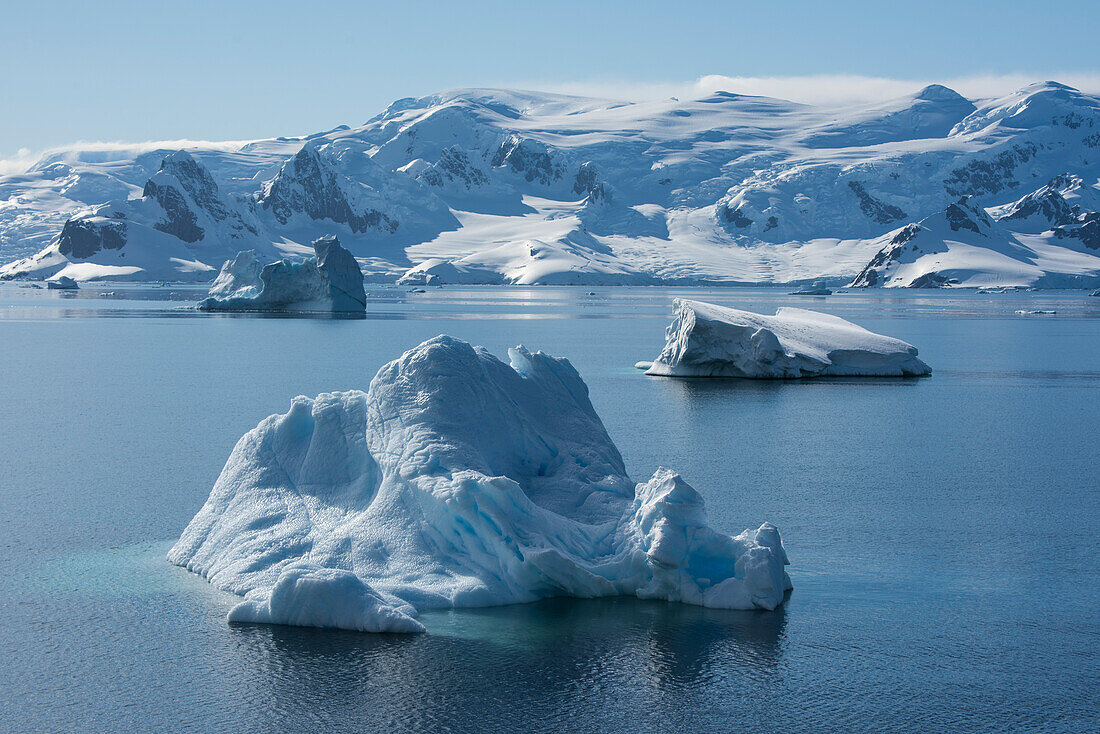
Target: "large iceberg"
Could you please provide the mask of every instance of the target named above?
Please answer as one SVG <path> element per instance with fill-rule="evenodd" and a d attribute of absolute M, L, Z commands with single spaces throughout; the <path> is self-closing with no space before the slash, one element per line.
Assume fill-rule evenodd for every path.
<path fill-rule="evenodd" d="M 313 241 L 315 256 L 297 264 L 286 259 L 262 266 L 255 251 L 242 251 L 223 265 L 209 292 L 208 297 L 199 303 L 198 309 L 212 311 L 309 311 L 364 312 L 366 300 L 362 272 L 356 260 L 333 235 Z"/>
<path fill-rule="evenodd" d="M 918 349 L 903 341 L 874 333 L 836 316 L 799 308 L 781 307 L 773 317 L 697 301 L 679 299 L 674 302 L 675 318 L 666 330 L 666 343 L 662 352 L 646 371 L 648 375 L 684 377 L 725 377 L 783 379 L 823 376 L 872 376 L 893 377 L 929 375 L 931 368 L 917 357 Z"/>
<path fill-rule="evenodd" d="M 676 473 L 661 468 L 646 483 L 634 484 L 589 399 L 587 386 L 567 360 L 516 347 L 505 364 L 484 349 L 441 335 L 414 348 L 380 370 L 367 389 L 294 398 L 288 413 L 267 417 L 237 443 L 208 500 L 169 553 L 169 560 L 204 576 L 217 587 L 246 597 L 229 615 L 230 621 L 251 621 L 383 631 L 419 631 L 413 616 L 421 609 L 499 605 L 557 596 L 589 597 L 627 595 L 733 609 L 776 609 L 792 584 L 784 570 L 787 560 L 777 529 L 769 523 L 732 537 L 709 528 L 701 496 Z"/>

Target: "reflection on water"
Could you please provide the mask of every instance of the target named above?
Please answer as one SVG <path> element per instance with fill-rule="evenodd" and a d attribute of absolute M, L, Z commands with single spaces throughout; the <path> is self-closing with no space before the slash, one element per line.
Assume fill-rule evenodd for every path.
<path fill-rule="evenodd" d="M 464 720 L 463 711 L 476 712 L 476 721 L 508 723 L 569 720 L 579 707 L 597 713 L 597 719 L 631 721 L 664 710 L 673 722 L 675 705 L 702 688 L 716 692 L 740 680 L 761 682 L 775 676 L 782 650 L 786 612 L 733 612 L 625 598 L 590 600 L 555 599 L 524 605 L 423 615 L 429 634 L 420 637 L 378 636 L 273 626 L 237 626 L 233 629 L 257 694 L 272 702 L 293 701 L 315 711 L 330 710 L 334 703 L 344 709 L 339 718 L 369 720 L 379 726 L 426 730 Z M 572 727 L 596 726 L 574 721 Z"/>
<path fill-rule="evenodd" d="M 858 321 L 879 317 L 910 318 L 925 316 L 975 317 L 1002 319 L 1035 319 L 1017 314 L 1017 310 L 1056 310 L 1058 319 L 1100 316 L 1100 303 L 1083 291 L 1044 291 L 1032 293 L 979 294 L 973 291 L 849 291 L 822 298 L 791 297 L 784 287 L 675 288 L 655 287 L 557 287 L 453 286 L 426 288 L 422 293 L 393 285 L 367 284 L 367 319 L 450 320 L 497 318 L 513 320 L 555 318 L 635 318 L 642 315 L 668 319 L 673 298 L 689 298 L 771 314 L 778 306 L 794 306 L 820 310 Z M 0 282 L 0 319 L 136 317 L 197 318 L 267 318 L 332 319 L 332 314 L 302 313 L 283 314 L 199 312 L 190 307 L 206 296 L 206 285 L 157 285 L 118 283 L 88 283 L 76 291 L 28 289 L 17 284 Z"/>

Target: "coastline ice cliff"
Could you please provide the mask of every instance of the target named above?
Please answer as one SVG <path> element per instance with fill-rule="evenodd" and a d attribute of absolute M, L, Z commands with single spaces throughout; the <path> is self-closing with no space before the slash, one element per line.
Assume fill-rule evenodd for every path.
<path fill-rule="evenodd" d="M 587 385 L 567 360 L 516 347 L 505 362 L 461 340 L 443 335 L 426 341 L 380 369 L 367 390 L 294 398 L 288 413 L 268 417 L 239 441 L 206 502 L 168 554 L 169 561 L 206 577 L 214 586 L 246 597 L 229 613 L 229 621 L 253 621 L 378 631 L 416 632 L 422 629 L 413 617 L 423 609 L 511 604 L 555 596 L 589 597 L 627 595 L 731 609 L 776 609 L 792 583 L 783 569 L 788 561 L 777 529 L 768 523 L 731 537 L 709 527 L 701 495 L 676 474 L 664 468 L 637 485 L 627 476 L 622 458 L 589 401 Z"/>

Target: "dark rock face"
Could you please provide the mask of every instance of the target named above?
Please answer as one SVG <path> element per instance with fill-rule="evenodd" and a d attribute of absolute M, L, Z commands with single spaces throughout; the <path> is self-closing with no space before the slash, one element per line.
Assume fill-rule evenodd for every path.
<path fill-rule="evenodd" d="M 955 279 L 951 279 L 939 273 L 931 272 L 923 275 L 913 280 L 907 287 L 916 289 L 921 288 L 939 288 L 959 282 Z"/>
<path fill-rule="evenodd" d="M 165 220 L 155 223 L 154 228 L 190 243 L 196 242 L 204 237 L 204 230 L 198 224 L 197 216 L 191 211 L 182 195 L 173 186 L 159 185 L 151 178 L 146 184 L 143 191 L 143 196 L 155 199 L 165 211 L 166 216 Z"/>
<path fill-rule="evenodd" d="M 522 139 L 511 135 L 498 149 L 492 160 L 492 167 L 509 167 L 514 173 L 522 175 L 527 182 L 537 182 L 543 185 L 550 185 L 560 180 L 564 172 L 564 167 L 553 160 L 547 148 L 533 140 Z"/>
<path fill-rule="evenodd" d="M 1039 214 L 1054 226 L 1072 224 L 1080 214 L 1079 207 L 1071 206 L 1062 195 L 1062 191 L 1080 182 L 1078 177 L 1066 173 L 1053 177 L 1047 185 L 1017 201 L 1002 218 L 1002 221 L 1023 220 Z"/>
<path fill-rule="evenodd" d="M 920 225 L 915 223 L 910 223 L 897 233 L 886 246 L 879 251 L 852 282 L 850 287 L 876 287 L 880 281 L 879 269 L 884 268 L 904 252 L 908 244 L 922 229 Z"/>
<path fill-rule="evenodd" d="M 1092 212 L 1082 215 L 1075 224 L 1056 227 L 1053 231 L 1056 238 L 1060 239 L 1073 238 L 1081 241 L 1086 248 L 1095 250 L 1100 249 L 1100 212 Z"/>
<path fill-rule="evenodd" d="M 586 204 L 591 205 L 609 204 L 612 200 L 612 190 L 609 186 L 600 180 L 599 174 L 592 163 L 586 162 L 579 167 L 572 190 L 576 194 L 586 195 Z"/>
<path fill-rule="evenodd" d="M 907 225 L 896 235 L 891 240 L 889 244 L 893 246 L 903 245 L 915 237 L 921 228 L 918 224 L 912 223 Z"/>
<path fill-rule="evenodd" d="M 152 225 L 158 230 L 174 236 L 187 243 L 194 243 L 204 238 L 206 233 L 199 223 L 199 215 L 192 207 L 196 207 L 216 222 L 228 222 L 234 232 L 256 234 L 256 229 L 242 220 L 239 214 L 227 207 L 220 194 L 218 186 L 208 171 L 184 151 L 177 151 L 165 157 L 158 172 L 146 182 L 142 196 L 155 200 L 165 212 L 165 219 Z"/>
<path fill-rule="evenodd" d="M 867 192 L 863 184 L 856 181 L 849 181 L 848 186 L 859 199 L 861 211 L 874 222 L 881 224 L 888 224 L 908 218 L 906 213 L 898 207 L 888 204 L 877 199 Z"/>
<path fill-rule="evenodd" d="M 270 209 L 280 224 L 285 224 L 297 213 L 303 213 L 313 220 L 327 219 L 340 224 L 345 224 L 354 232 L 359 233 L 376 230 L 394 233 L 400 224 L 382 212 L 372 209 L 358 212 L 353 209 L 337 180 L 337 176 L 320 157 L 316 149 L 310 145 L 305 145 L 288 163 L 262 194 L 261 205 L 266 210 Z"/>
<path fill-rule="evenodd" d="M 743 229 L 753 225 L 753 220 L 744 215 L 739 208 L 731 209 L 726 203 L 719 206 L 718 212 L 719 216 L 723 221 L 731 224 L 738 228 Z"/>
<path fill-rule="evenodd" d="M 580 166 L 576 175 L 572 190 L 575 194 L 582 195 L 590 194 L 596 187 L 599 183 L 599 173 L 591 162 L 586 162 Z"/>
<path fill-rule="evenodd" d="M 175 177 L 196 204 L 207 212 L 215 221 L 225 221 L 231 214 L 222 201 L 218 187 L 209 172 L 184 151 L 179 151 L 166 157 L 161 165 L 161 170 Z"/>
<path fill-rule="evenodd" d="M 59 241 L 59 252 L 70 259 L 85 259 L 104 249 L 121 250 L 126 242 L 126 225 L 124 221 L 114 220 L 99 222 L 81 219 L 70 219 L 63 227 Z"/>
<path fill-rule="evenodd" d="M 473 164 L 466 152 L 456 146 L 451 146 L 443 150 L 438 161 L 432 169 L 424 173 L 421 178 L 426 184 L 441 188 L 447 180 L 462 183 L 467 190 L 488 185 L 490 181 L 486 173 Z"/>
<path fill-rule="evenodd" d="M 876 269 L 868 266 L 855 278 L 850 286 L 854 288 L 861 287 L 876 287 L 879 282 L 879 275 Z"/>
<path fill-rule="evenodd" d="M 953 169 L 944 183 L 946 192 L 953 196 L 996 194 L 1008 188 L 1017 188 L 1020 184 L 1015 175 L 1015 169 L 1021 163 L 1027 162 L 1036 155 L 1038 148 L 1031 143 L 1016 145 L 1010 149 L 1001 152 L 990 160 L 974 160 L 961 167 Z"/>
<path fill-rule="evenodd" d="M 944 209 L 944 216 L 947 220 L 947 224 L 955 233 L 961 229 L 966 229 L 986 237 L 986 233 L 981 231 L 980 224 L 986 224 L 987 228 L 992 224 L 984 211 L 978 211 L 967 206 L 967 196 Z"/>

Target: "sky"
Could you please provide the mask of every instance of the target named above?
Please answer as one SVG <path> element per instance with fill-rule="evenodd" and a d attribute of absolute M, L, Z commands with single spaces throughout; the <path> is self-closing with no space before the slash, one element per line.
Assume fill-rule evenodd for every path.
<path fill-rule="evenodd" d="M 740 2 L 619 0 L 535 2 L 425 2 L 409 0 L 380 3 L 328 0 L 322 3 L 239 0 L 165 0 L 77 2 L 0 2 L 0 158 L 12 160 L 75 141 L 234 140 L 301 134 L 365 122 L 395 99 L 459 87 L 511 87 L 637 99 L 725 90 L 785 97 L 805 102 L 860 101 L 898 96 L 931 82 L 944 83 L 969 96 L 995 96 L 1032 81 L 1055 79 L 1100 94 L 1100 59 L 1094 37 L 1100 25 L 1100 3 L 1094 1 L 904 2 Z"/>

